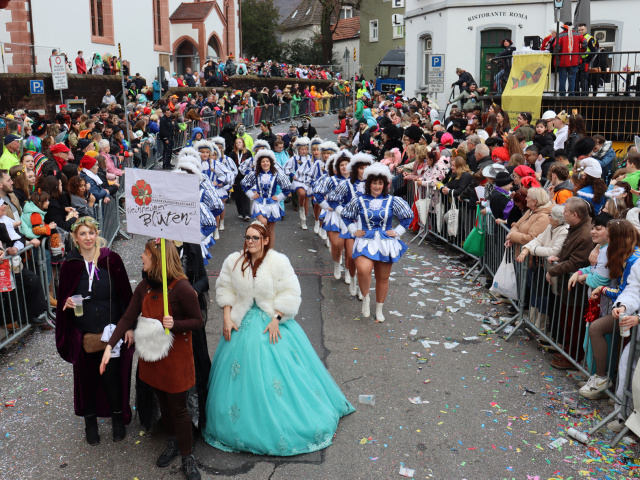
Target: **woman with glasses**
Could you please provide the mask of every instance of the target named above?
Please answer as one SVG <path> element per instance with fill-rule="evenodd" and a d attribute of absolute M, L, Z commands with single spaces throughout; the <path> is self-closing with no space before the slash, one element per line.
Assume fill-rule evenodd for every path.
<path fill-rule="evenodd" d="M 245 231 L 243 250 L 228 256 L 224 262 L 216 286 L 216 299 L 223 312 L 223 334 L 214 356 L 209 382 L 209 394 L 206 407 L 207 421 L 203 436 L 209 444 L 223 451 L 243 451 L 263 455 L 291 456 L 320 450 L 330 446 L 340 418 L 353 412 L 353 408 L 323 365 L 301 327 L 294 319 L 301 304 L 300 284 L 288 258 L 272 249 L 267 229 L 260 222 L 253 222 Z"/>

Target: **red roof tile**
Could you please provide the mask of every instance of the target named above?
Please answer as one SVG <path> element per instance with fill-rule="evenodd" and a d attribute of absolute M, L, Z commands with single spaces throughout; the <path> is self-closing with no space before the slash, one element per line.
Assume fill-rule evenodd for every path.
<path fill-rule="evenodd" d="M 359 16 L 346 19 L 342 19 L 338 21 L 336 28 L 333 34 L 333 42 L 337 41 L 350 39 L 355 38 L 359 36 L 360 28 L 360 21 Z"/>
<path fill-rule="evenodd" d="M 213 0 L 208 2 L 188 3 L 181 3 L 170 17 L 170 21 L 202 21 L 207 18 L 215 3 Z"/>

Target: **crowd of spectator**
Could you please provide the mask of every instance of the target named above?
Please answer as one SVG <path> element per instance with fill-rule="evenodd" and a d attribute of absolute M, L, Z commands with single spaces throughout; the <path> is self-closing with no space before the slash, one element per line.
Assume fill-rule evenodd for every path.
<path fill-rule="evenodd" d="M 611 141 L 599 134 L 588 135 L 582 115 L 548 110 L 536 120 L 530 112 L 521 112 L 512 128 L 509 115 L 494 103 L 484 112 L 481 102 L 452 107 L 448 116 L 441 120 L 433 102 L 407 98 L 400 92 L 388 95 L 363 91 L 355 108 L 355 136 L 348 133 L 341 143 L 354 151 L 370 153 L 389 167 L 394 177 L 394 195 L 406 196 L 414 205 L 414 229 L 419 227 L 417 200 L 429 197 L 430 212 L 435 212 L 446 195 L 457 199 L 470 211 L 481 205 L 481 214 L 507 228 L 505 249 L 513 248 L 518 262 L 527 262 L 533 274 L 522 287 L 527 291 L 524 308 L 535 325 L 579 362 L 585 354 L 582 348 L 585 335 L 590 337 L 597 372 L 580 387 L 580 395 L 590 399 L 601 398 L 616 379 L 606 377 L 613 369 L 607 370 L 607 342 L 603 337 L 616 329 L 618 316 L 623 329 L 638 325 L 638 301 L 629 299 L 640 297 L 640 263 L 634 263 L 640 256 L 640 205 L 640 155 L 636 144 L 617 154 Z M 551 365 L 558 369 L 574 369 L 573 365 L 558 352 Z M 587 333 L 576 326 L 590 315 L 596 328 Z M 587 308 L 589 295 L 593 301 L 607 298 L 596 312 Z M 459 84 L 463 92 L 472 91 L 473 80 L 466 78 Z M 609 424 L 610 429 L 621 431 L 624 421 L 619 417 Z M 543 283 L 552 285 L 557 295 L 546 292 L 542 301 Z M 590 290 L 582 297 L 574 291 L 576 286 Z M 548 348 L 552 345 L 540 336 L 541 345 Z M 493 280 L 489 277 L 486 287 L 491 287 Z M 573 288 L 570 301 L 566 292 Z"/>

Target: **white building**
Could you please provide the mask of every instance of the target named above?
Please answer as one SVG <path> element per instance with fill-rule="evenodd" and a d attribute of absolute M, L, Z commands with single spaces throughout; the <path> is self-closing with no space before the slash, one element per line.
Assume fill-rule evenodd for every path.
<path fill-rule="evenodd" d="M 359 58 L 360 32 L 360 20 L 358 16 L 346 19 L 340 19 L 333 34 L 333 57 L 337 62 L 336 70 L 342 73 L 344 78 L 348 79 L 352 77 L 357 67 Z M 355 51 L 355 60 L 354 57 L 354 49 Z"/>
<path fill-rule="evenodd" d="M 428 92 L 429 58 L 430 54 L 444 54 L 445 68 L 444 91 L 436 97 L 442 106 L 449 97 L 451 84 L 458 78 L 454 71 L 459 67 L 471 73 L 479 86 L 488 85 L 491 79 L 490 59 L 502 50 L 499 43 L 505 38 L 513 39 L 517 48 L 522 47 L 527 36 L 545 37 L 556 25 L 554 18 L 554 2 L 550 0 L 440 0 L 406 0 L 405 18 L 406 40 L 406 91 L 409 96 Z M 640 51 L 640 3 L 636 0 L 591 0 L 591 33 L 598 38 L 601 46 L 613 51 Z M 630 60 L 639 64 L 629 66 L 636 71 L 640 69 L 640 56 L 630 55 Z M 578 4 L 574 0 L 573 9 Z M 613 65 L 622 68 L 626 65 Z"/>
<path fill-rule="evenodd" d="M 197 71 L 208 57 L 225 59 L 231 52 L 237 56 L 241 51 L 240 12 L 240 0 L 193 1 L 162 0 L 12 0 L 0 2 L 0 39 L 3 55 L 2 73 L 50 72 L 48 59 L 53 48 L 66 53 L 73 66 L 73 73 L 77 73 L 74 61 L 79 50 L 84 52 L 84 59 L 88 64 L 92 53 L 118 55 L 118 43 L 121 44 L 123 58 L 129 61 L 132 74 L 138 72 L 147 79 L 153 79 L 159 65 L 169 71 L 183 73 L 188 65 Z"/>

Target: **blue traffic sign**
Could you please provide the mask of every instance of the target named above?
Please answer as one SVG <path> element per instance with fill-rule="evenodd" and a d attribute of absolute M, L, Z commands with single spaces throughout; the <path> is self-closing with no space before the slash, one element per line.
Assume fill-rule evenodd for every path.
<path fill-rule="evenodd" d="M 431 67 L 434 68 L 438 68 L 443 66 L 443 55 L 432 55 L 431 58 Z"/>
<path fill-rule="evenodd" d="M 42 80 L 30 80 L 30 94 L 44 94 L 44 81 Z"/>

